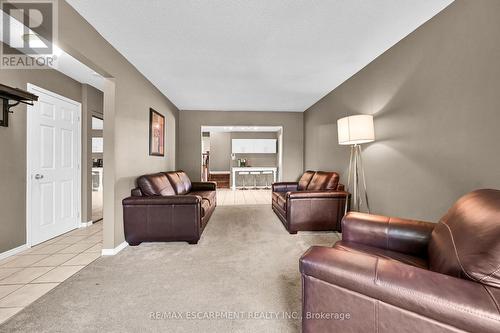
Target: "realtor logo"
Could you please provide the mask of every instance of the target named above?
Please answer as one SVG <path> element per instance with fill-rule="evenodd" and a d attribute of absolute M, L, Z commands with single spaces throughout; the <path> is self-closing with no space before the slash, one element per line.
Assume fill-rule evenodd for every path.
<path fill-rule="evenodd" d="M 54 54 L 57 34 L 57 0 L 0 0 L 2 20 L 2 31 L 1 35 L 2 41 L 0 68 L 38 68 L 49 68 L 55 65 L 58 56 Z"/>

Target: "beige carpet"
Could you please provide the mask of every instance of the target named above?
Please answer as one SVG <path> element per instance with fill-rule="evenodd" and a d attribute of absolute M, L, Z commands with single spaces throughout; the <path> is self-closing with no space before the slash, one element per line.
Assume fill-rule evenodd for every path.
<path fill-rule="evenodd" d="M 289 235 L 268 205 L 217 207 L 198 245 L 189 245 L 185 243 L 144 243 L 137 247 L 128 247 L 115 256 L 99 259 L 9 320 L 0 328 L 1 332 L 96 332 L 137 332 L 141 331 L 184 332 L 299 332 L 301 299 L 301 284 L 298 269 L 298 259 L 303 252 L 312 245 L 331 245 L 340 237 L 335 233 L 300 233 L 296 235 Z"/>

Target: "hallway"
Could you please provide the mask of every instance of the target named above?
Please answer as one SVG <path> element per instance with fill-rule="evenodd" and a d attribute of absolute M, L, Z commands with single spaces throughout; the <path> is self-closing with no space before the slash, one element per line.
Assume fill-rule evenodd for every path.
<path fill-rule="evenodd" d="M 239 190 L 217 189 L 217 203 L 219 206 L 238 205 L 253 205 L 266 204 L 270 205 L 272 200 L 271 195 L 271 190 Z"/>

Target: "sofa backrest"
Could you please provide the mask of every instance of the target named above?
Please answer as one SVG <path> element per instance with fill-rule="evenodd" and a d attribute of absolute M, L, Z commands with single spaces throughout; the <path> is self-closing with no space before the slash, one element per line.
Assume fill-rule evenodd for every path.
<path fill-rule="evenodd" d="M 307 187 L 307 190 L 336 190 L 339 182 L 339 176 L 336 172 L 332 172 L 316 171 L 312 177 Z"/>
<path fill-rule="evenodd" d="M 182 195 L 186 194 L 190 192 L 192 188 L 192 184 L 188 176 L 184 171 L 180 170 L 178 171 L 173 171 L 167 172 L 165 173 L 169 180 L 177 195 Z"/>
<path fill-rule="evenodd" d="M 500 190 L 477 190 L 462 197 L 456 203 L 439 222 L 432 233 L 428 249 L 429 263 L 429 268 L 434 271 L 453 276 L 473 280 L 493 287 L 500 288 Z"/>
<path fill-rule="evenodd" d="M 304 172 L 304 173 L 299 180 L 297 189 L 300 191 L 306 190 L 308 185 L 315 173 L 315 171 L 307 170 L 309 171 Z"/>
<path fill-rule="evenodd" d="M 174 195 L 176 194 L 172 186 L 167 177 L 164 173 L 158 173 L 156 174 L 144 175 L 138 178 L 137 184 L 141 191 L 143 196 L 161 196 Z"/>

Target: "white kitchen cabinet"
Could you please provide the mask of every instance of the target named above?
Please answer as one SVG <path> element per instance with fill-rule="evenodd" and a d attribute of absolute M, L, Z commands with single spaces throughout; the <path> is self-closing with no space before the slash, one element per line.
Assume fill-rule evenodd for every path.
<path fill-rule="evenodd" d="M 232 153 L 237 154 L 263 153 L 272 154 L 276 153 L 276 145 L 277 139 L 232 139 Z"/>

